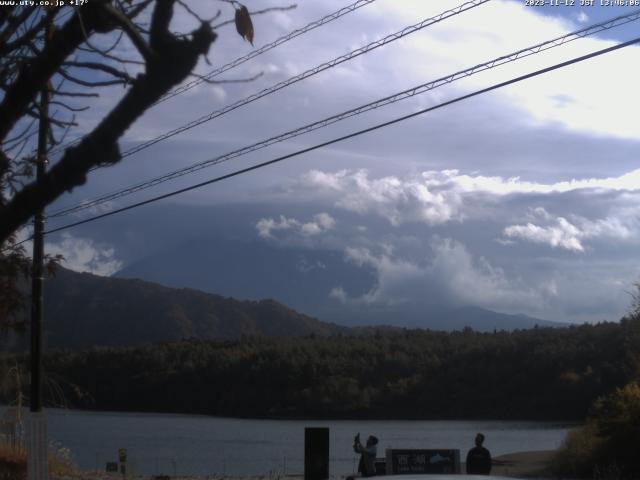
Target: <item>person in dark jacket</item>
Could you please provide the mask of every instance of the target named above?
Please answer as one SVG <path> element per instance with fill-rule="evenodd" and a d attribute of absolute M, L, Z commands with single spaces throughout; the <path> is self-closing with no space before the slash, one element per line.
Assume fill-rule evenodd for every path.
<path fill-rule="evenodd" d="M 372 435 L 367 438 L 366 446 L 363 446 L 360 441 L 360 436 L 358 433 L 354 440 L 354 444 L 353 448 L 356 453 L 360 453 L 360 459 L 358 467 L 358 472 L 364 477 L 376 476 L 375 463 L 377 451 L 378 438 Z"/>
<path fill-rule="evenodd" d="M 489 450 L 482 446 L 485 438 L 482 433 L 478 433 L 475 438 L 475 447 L 468 452 L 466 460 L 466 470 L 467 474 L 474 474 L 489 475 L 492 467 L 492 459 Z"/>

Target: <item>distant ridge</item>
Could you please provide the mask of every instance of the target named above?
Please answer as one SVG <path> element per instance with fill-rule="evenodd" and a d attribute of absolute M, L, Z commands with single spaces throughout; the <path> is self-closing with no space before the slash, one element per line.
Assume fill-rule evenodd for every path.
<path fill-rule="evenodd" d="M 97 345 L 112 346 L 129 346 L 194 338 L 232 339 L 247 334 L 270 336 L 282 336 L 327 335 L 346 332 L 347 328 L 320 321 L 295 311 L 274 300 L 241 301 L 192 289 L 176 289 L 141 280 L 104 277 L 59 268 L 55 277 L 47 280 L 45 287 L 45 337 L 48 348 L 80 348 Z"/>
<path fill-rule="evenodd" d="M 314 250 L 292 247 L 283 248 L 264 242 L 209 237 L 187 240 L 162 252 L 134 261 L 114 275 L 120 278 L 141 278 L 172 287 L 187 287 L 232 297 L 254 299 L 273 298 L 301 312 L 323 321 L 353 327 L 389 325 L 402 328 L 419 328 L 437 330 L 460 330 L 467 326 L 479 331 L 527 329 L 536 326 L 567 326 L 565 324 L 523 315 L 501 313 L 470 305 L 455 304 L 444 295 L 436 279 L 422 285 L 424 294 L 420 300 L 392 304 L 360 302 L 341 302 L 330 294 L 338 286 L 352 299 L 362 298 L 377 287 L 377 274 L 371 267 L 358 265 L 344 260 L 344 252 L 337 250 Z M 225 275 L 217 275 L 221 270 Z"/>
<path fill-rule="evenodd" d="M 45 285 L 45 344 L 48 349 L 64 348 L 79 349 L 95 346 L 125 347 L 187 339 L 234 339 L 246 335 L 257 335 L 269 337 L 298 337 L 312 335 L 372 335 L 378 332 L 395 331 L 411 328 L 452 331 L 469 327 L 477 331 L 509 330 L 562 325 L 521 315 L 509 315 L 473 307 L 434 306 L 408 311 L 385 309 L 360 311 L 338 306 L 326 309 L 322 317 L 332 322 L 322 321 L 297 311 L 275 300 L 239 300 L 190 288 L 172 288 L 144 280 L 99 276 L 86 273 L 79 273 L 59 267 L 55 277 L 47 279 Z M 11 335 L 2 340 L 6 349 L 16 351 L 26 348 L 29 339 Z"/>

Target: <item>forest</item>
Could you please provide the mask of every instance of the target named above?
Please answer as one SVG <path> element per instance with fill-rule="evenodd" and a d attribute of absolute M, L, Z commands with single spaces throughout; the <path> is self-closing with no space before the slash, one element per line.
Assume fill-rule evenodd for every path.
<path fill-rule="evenodd" d="M 273 338 L 247 335 L 233 341 L 191 340 L 124 348 L 102 347 L 81 351 L 61 350 L 49 353 L 44 359 L 48 405 L 101 410 L 186 413 L 244 417 L 295 418 L 414 418 L 426 419 L 532 419 L 583 420 L 595 399 L 639 378 L 640 368 L 640 318 L 635 317 L 615 323 L 483 333 L 467 328 L 461 331 L 445 332 L 424 330 L 376 331 L 367 334 Z M 17 363 L 26 372 L 28 357 L 3 354 L 0 358 L 1 378 L 5 379 L 3 402 L 11 402 L 17 395 L 6 372 Z"/>

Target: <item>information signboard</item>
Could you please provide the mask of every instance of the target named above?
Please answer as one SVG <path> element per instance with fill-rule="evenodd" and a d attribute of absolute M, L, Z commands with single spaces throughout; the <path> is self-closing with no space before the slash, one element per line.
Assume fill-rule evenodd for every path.
<path fill-rule="evenodd" d="M 387 475 L 400 474 L 451 474 L 460 473 L 460 451 L 456 449 L 386 449 L 386 471 Z"/>

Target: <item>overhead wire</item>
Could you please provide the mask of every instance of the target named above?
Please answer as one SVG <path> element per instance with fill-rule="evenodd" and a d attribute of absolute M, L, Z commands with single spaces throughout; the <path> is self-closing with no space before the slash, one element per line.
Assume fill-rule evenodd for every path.
<path fill-rule="evenodd" d="M 455 98 L 382 123 L 324 142 L 248 167 L 170 192 L 105 213 L 45 231 L 45 235 L 54 233 L 91 222 L 168 198 L 256 170 L 340 142 L 411 119 L 418 116 L 501 88 L 532 78 L 590 59 L 636 44 L 640 41 L 640 36 L 631 40 L 584 55 L 501 82 L 490 86 Z"/>
<path fill-rule="evenodd" d="M 269 95 L 273 94 L 281 90 L 350 60 L 405 37 L 449 18 L 486 3 L 492 0 L 470 0 L 452 9 L 447 10 L 437 15 L 425 19 L 413 25 L 408 26 L 397 32 L 388 35 L 383 38 L 316 66 L 300 74 L 296 75 L 228 105 L 200 117 L 174 129 L 157 136 L 123 152 L 120 158 L 125 158 L 167 139 L 196 127 Z M 92 171 L 101 167 L 93 167 Z"/>
<path fill-rule="evenodd" d="M 132 155 L 157 143 L 203 124 L 262 98 L 343 63 L 412 34 L 447 19 L 479 6 L 491 0 L 470 0 L 457 7 L 445 11 L 437 15 L 425 19 L 413 25 L 406 27 L 399 31 L 388 35 L 381 39 L 372 42 L 362 47 L 323 63 L 302 73 L 289 78 L 208 114 L 138 145 L 122 153 L 122 158 Z"/>
<path fill-rule="evenodd" d="M 533 55 L 584 37 L 640 19 L 640 9 L 636 11 L 607 20 L 550 40 L 528 47 L 457 72 L 394 94 L 289 131 L 224 154 L 125 188 L 73 206 L 60 209 L 48 215 L 48 219 L 64 216 L 97 206 L 200 170 L 247 154 L 313 131 L 366 112 L 421 94 L 463 78 L 479 73 L 483 71 Z"/>
<path fill-rule="evenodd" d="M 204 82 L 213 78 L 285 43 L 314 29 L 336 20 L 341 17 L 375 1 L 376 0 L 359 0 L 351 4 L 291 32 L 249 53 L 213 70 L 207 74 L 184 85 L 180 86 L 163 96 L 156 104 L 163 102 L 183 93 L 199 85 Z"/>

